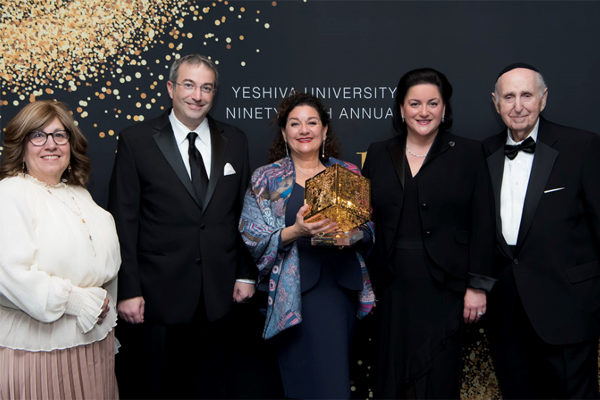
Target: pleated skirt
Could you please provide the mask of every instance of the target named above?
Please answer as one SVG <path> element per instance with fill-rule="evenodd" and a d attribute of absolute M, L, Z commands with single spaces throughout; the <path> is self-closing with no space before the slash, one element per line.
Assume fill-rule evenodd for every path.
<path fill-rule="evenodd" d="M 34 352 L 0 347 L 0 399 L 118 399 L 118 389 L 114 369 L 115 351 L 114 340 L 114 330 L 105 339 L 93 343 L 60 350 Z"/>

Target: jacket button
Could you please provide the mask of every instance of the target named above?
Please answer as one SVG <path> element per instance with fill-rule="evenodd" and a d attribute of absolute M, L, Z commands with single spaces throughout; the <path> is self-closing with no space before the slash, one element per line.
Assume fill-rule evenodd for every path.
<path fill-rule="evenodd" d="M 427 209 L 428 208 L 428 204 L 425 202 L 424 201 L 421 205 L 422 210 L 423 209 Z"/>
<path fill-rule="evenodd" d="M 426 230 L 424 233 L 424 235 L 426 238 L 430 238 L 432 236 L 432 232 L 430 230 Z"/>
<path fill-rule="evenodd" d="M 518 265 L 519 264 L 519 260 L 515 258 L 514 260 L 513 258 L 513 264 Z"/>

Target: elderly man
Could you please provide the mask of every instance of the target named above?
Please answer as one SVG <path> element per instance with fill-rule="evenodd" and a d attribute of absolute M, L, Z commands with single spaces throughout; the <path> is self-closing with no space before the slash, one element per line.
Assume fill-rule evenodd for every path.
<path fill-rule="evenodd" d="M 552 123 L 539 116 L 547 104 L 548 90 L 541 74 L 535 67 L 525 64 L 511 64 L 499 73 L 492 98 L 496 109 L 508 129 L 486 140 L 484 144 L 495 197 L 497 225 L 497 243 L 494 260 L 497 282 L 489 297 L 488 315 L 490 342 L 498 379 L 504 398 L 598 398 L 597 349 L 600 321 L 600 137 L 592 133 Z"/>

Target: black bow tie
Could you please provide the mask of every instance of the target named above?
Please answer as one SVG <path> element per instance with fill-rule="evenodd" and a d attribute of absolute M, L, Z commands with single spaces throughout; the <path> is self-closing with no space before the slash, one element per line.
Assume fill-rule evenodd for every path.
<path fill-rule="evenodd" d="M 524 141 L 517 145 L 511 145 L 505 144 L 504 148 L 504 152 L 507 157 L 512 160 L 516 157 L 519 151 L 523 151 L 530 154 L 535 153 L 536 143 L 530 136 Z"/>

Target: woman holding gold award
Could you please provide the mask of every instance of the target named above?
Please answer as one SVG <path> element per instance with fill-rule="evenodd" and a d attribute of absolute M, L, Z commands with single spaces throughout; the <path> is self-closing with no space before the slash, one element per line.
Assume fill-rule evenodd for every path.
<path fill-rule="evenodd" d="M 359 226 L 363 234 L 362 239 L 352 246 L 311 246 L 311 236 L 338 230 L 338 224 L 326 218 L 316 222 L 307 222 L 304 218 L 310 211 L 308 205 L 304 205 L 304 192 L 306 181 L 333 165 L 338 164 L 359 175 L 359 169 L 354 165 L 334 158 L 338 153 L 335 139 L 329 125 L 329 116 L 321 101 L 312 95 L 296 93 L 283 100 L 279 107 L 277 121 L 281 129 L 270 150 L 270 164 L 258 168 L 253 174 L 245 199 L 239 228 L 243 239 L 256 262 L 259 270 L 259 288 L 268 291 L 267 315 L 263 335 L 264 339 L 271 339 L 277 350 L 279 366 L 286 398 L 350 398 L 350 392 L 348 352 L 354 328 L 354 318 L 366 316 L 373 306 L 374 298 L 363 257 L 373 243 L 373 231 L 371 222 Z"/>

